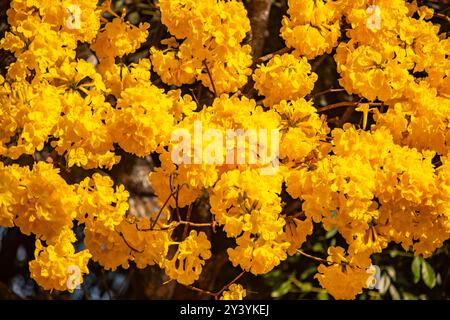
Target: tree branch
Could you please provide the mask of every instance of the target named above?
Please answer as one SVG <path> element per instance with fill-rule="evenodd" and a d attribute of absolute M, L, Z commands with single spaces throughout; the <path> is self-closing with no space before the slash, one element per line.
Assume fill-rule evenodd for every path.
<path fill-rule="evenodd" d="M 251 23 L 252 33 L 251 45 L 253 49 L 253 53 L 254 57 L 259 57 L 262 55 L 264 47 L 266 34 L 272 1 L 273 0 L 250 0 L 248 7 L 250 23 Z"/>

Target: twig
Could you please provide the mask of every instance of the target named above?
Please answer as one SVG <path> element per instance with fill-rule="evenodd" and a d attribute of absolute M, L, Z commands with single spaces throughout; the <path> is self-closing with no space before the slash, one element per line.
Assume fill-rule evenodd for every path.
<path fill-rule="evenodd" d="M 135 224 L 137 230 L 140 231 L 144 232 L 153 231 L 163 231 L 167 230 L 174 229 L 181 225 L 187 225 L 193 227 L 213 227 L 218 223 L 214 222 L 211 222 L 199 223 L 187 221 L 177 221 L 173 224 L 167 227 L 155 228 L 152 229 L 148 228 L 140 228 L 133 222 L 126 220 L 129 224 Z"/>
<path fill-rule="evenodd" d="M 247 271 L 242 271 L 241 273 L 228 283 L 220 290 L 216 293 L 216 297 L 218 296 L 230 286 L 240 279 L 245 273 Z"/>
<path fill-rule="evenodd" d="M 190 219 L 192 211 L 192 206 L 193 208 L 192 204 L 190 204 L 187 211 L 186 215 L 186 219 L 187 221 L 185 222 L 190 222 Z M 186 223 L 183 231 L 183 239 L 185 239 L 186 238 L 189 226 L 190 225 Z"/>
<path fill-rule="evenodd" d="M 342 88 L 329 88 L 329 89 L 321 91 L 312 95 L 313 98 L 314 96 L 314 98 L 319 96 L 322 95 L 335 92 L 343 92 L 346 90 Z"/>
<path fill-rule="evenodd" d="M 228 283 L 224 286 L 217 292 L 213 292 L 199 288 L 193 286 L 187 285 L 185 287 L 197 292 L 215 297 L 216 300 L 226 289 L 237 281 L 244 275 L 246 271 L 242 271 L 241 273 Z"/>
<path fill-rule="evenodd" d="M 201 289 L 193 286 L 187 285 L 185 287 L 191 290 L 208 295 L 215 297 L 216 297 L 216 294 L 210 291 Z"/>
<path fill-rule="evenodd" d="M 173 197 L 175 192 L 172 192 L 169 196 L 165 201 L 161 208 L 160 209 L 155 219 L 152 223 L 150 229 L 150 230 L 154 230 L 153 229 L 159 219 L 160 216 L 164 208 L 165 208 L 171 197 Z M 176 192 L 177 192 L 180 190 L 178 189 Z"/>
<path fill-rule="evenodd" d="M 337 108 L 351 106 L 355 107 L 359 104 L 357 102 L 343 101 L 345 102 L 340 102 L 325 106 L 317 109 L 318 112 L 322 112 L 330 110 Z"/>
<path fill-rule="evenodd" d="M 353 113 L 354 112 L 354 108 L 352 107 L 347 107 L 343 114 L 338 121 L 337 124 L 338 127 L 342 127 L 344 123 L 346 123 Z"/>
<path fill-rule="evenodd" d="M 126 239 L 123 233 L 121 232 L 119 232 L 119 234 L 125 243 L 131 250 L 139 253 L 143 253 L 143 250 L 138 250 L 129 244 L 129 243 Z"/>
<path fill-rule="evenodd" d="M 356 102 L 344 101 L 345 102 L 340 102 L 325 106 L 317 109 L 317 112 L 322 112 L 334 109 L 336 108 L 349 106 L 350 107 L 356 107 L 360 104 L 362 104 L 360 102 Z M 377 106 L 383 106 L 386 104 L 382 103 L 368 103 L 370 107 Z"/>
<path fill-rule="evenodd" d="M 205 59 L 204 61 L 203 59 L 203 63 L 205 67 L 209 78 L 212 86 L 215 97 L 218 97 L 217 92 L 212 76 L 208 66 Z"/>
<path fill-rule="evenodd" d="M 202 223 L 198 223 L 187 221 L 180 221 L 179 220 L 178 225 L 186 225 L 194 227 L 210 227 L 214 225 L 216 223 L 208 222 Z"/>
<path fill-rule="evenodd" d="M 311 69 L 314 73 L 316 71 L 319 66 L 323 63 L 328 56 L 329 55 L 325 54 L 323 55 L 318 58 L 317 59 L 312 65 Z"/>
<path fill-rule="evenodd" d="M 177 216 L 179 222 L 181 219 L 181 217 L 179 205 L 179 193 L 180 187 L 181 186 L 177 185 L 177 188 L 175 196 L 175 201 L 176 211 L 175 209 Z M 169 182 L 170 191 L 173 192 L 172 181 L 172 175 L 170 175 Z"/>
<path fill-rule="evenodd" d="M 304 256 L 317 261 L 319 262 L 331 264 L 335 264 L 335 262 L 332 262 L 322 258 L 314 256 L 311 255 L 306 253 L 299 249 L 297 249 L 297 252 Z"/>
<path fill-rule="evenodd" d="M 292 48 L 291 48 L 286 47 L 279 50 L 261 57 L 255 60 L 255 64 L 260 64 L 265 62 L 271 59 L 276 55 L 282 55 L 286 53 L 288 53 L 292 51 Z"/>
<path fill-rule="evenodd" d="M 449 23 L 450 23 L 450 17 L 444 14 L 440 13 L 436 13 L 435 12 L 434 17 L 444 20 Z"/>

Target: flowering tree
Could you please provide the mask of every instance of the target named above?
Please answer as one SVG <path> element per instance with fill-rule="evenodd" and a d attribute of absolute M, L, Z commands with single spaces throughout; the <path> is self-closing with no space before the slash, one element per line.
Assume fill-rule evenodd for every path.
<path fill-rule="evenodd" d="M 429 286 L 433 269 L 426 261 L 450 236 L 450 42 L 444 28 L 450 22 L 448 1 L 362 0 L 303 0 L 273 1 L 161 0 L 119 10 L 113 3 L 87 0 L 12 0 L 7 13 L 8 28 L 0 42 L 0 49 L 10 57 L 4 59 L 4 71 L 0 79 L 0 226 L 34 237 L 34 256 L 28 265 L 31 278 L 45 291 L 70 291 L 79 288 L 92 270 L 145 269 L 153 265 L 166 274 L 153 282 L 155 286 L 179 285 L 201 295 L 224 299 L 241 299 L 252 294 L 242 284 L 245 277 L 258 276 L 259 281 L 293 256 L 314 260 L 316 289 L 337 299 L 354 299 L 366 289 L 379 286 L 379 268 L 372 262 L 394 243 L 415 257 L 412 272 L 420 272 Z M 318 256 L 303 249 L 319 241 L 313 232 L 323 230 L 335 240 L 326 249 L 327 256 Z M 219 287 L 211 275 L 229 262 L 230 277 Z M 283 3 L 286 7 L 275 24 L 271 18 L 271 8 Z M 263 32 L 274 29 L 276 35 L 266 37 Z M 145 198 L 144 210 L 135 203 Z M 270 48 L 279 40 L 282 48 Z"/>

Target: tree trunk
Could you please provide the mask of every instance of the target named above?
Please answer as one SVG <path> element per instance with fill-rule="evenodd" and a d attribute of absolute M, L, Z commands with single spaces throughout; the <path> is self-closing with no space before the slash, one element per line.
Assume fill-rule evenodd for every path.
<path fill-rule="evenodd" d="M 273 0 L 251 0 L 248 5 L 249 16 L 251 24 L 252 30 L 252 36 L 251 43 L 253 50 L 253 54 L 256 59 L 261 56 L 263 52 L 267 29 L 270 12 L 271 7 Z"/>

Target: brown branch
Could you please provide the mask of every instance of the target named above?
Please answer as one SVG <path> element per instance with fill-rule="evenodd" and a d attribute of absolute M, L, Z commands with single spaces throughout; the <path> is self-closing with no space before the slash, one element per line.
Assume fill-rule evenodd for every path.
<path fill-rule="evenodd" d="M 206 60 L 203 60 L 203 65 L 205 66 L 206 70 L 207 73 L 211 83 L 215 97 L 219 96 L 218 95 L 217 92 L 212 76 L 209 68 L 207 64 Z"/>
<path fill-rule="evenodd" d="M 245 273 L 247 271 L 243 271 L 232 280 L 220 289 L 216 294 L 216 298 L 224 291 L 230 286 L 240 279 Z"/>
<path fill-rule="evenodd" d="M 322 112 L 330 110 L 337 108 L 351 106 L 355 107 L 359 104 L 357 102 L 343 101 L 345 102 L 340 102 L 325 106 L 317 109 L 318 112 Z"/>
<path fill-rule="evenodd" d="M 450 17 L 444 14 L 440 13 L 436 13 L 435 12 L 434 17 L 444 20 L 449 23 L 450 23 Z"/>
<path fill-rule="evenodd" d="M 329 88 L 331 89 L 324 90 L 319 92 L 312 95 L 313 98 L 314 96 L 314 98 L 319 96 L 322 95 L 330 93 L 339 92 L 345 92 L 345 89 L 341 88 Z"/>
<path fill-rule="evenodd" d="M 171 197 L 174 197 L 175 193 L 178 193 L 180 189 L 183 186 L 182 184 L 177 190 L 171 193 L 165 201 L 161 208 L 160 209 L 155 219 L 152 223 L 150 229 L 150 230 L 154 230 L 153 229 L 159 219 L 160 216 L 162 212 L 167 205 Z"/>
<path fill-rule="evenodd" d="M 188 221 L 180 221 L 179 220 L 178 225 L 186 225 L 194 227 L 210 227 L 216 224 L 212 222 L 201 223 L 197 223 Z"/>
<path fill-rule="evenodd" d="M 279 50 L 261 57 L 255 60 L 255 64 L 260 64 L 268 61 L 274 57 L 276 55 L 282 55 L 286 53 L 288 53 L 292 51 L 292 48 L 291 48 L 286 47 Z"/>
<path fill-rule="evenodd" d="M 304 256 L 319 262 L 324 263 L 331 264 L 335 264 L 335 263 L 319 257 L 313 256 L 302 251 L 303 250 L 297 249 L 297 252 Z"/>
<path fill-rule="evenodd" d="M 189 222 L 190 224 L 190 219 L 192 211 L 193 204 L 190 204 L 187 211 L 186 216 L 186 222 Z M 186 223 L 183 232 L 183 239 L 185 239 L 187 235 L 189 226 L 190 225 Z"/>
<path fill-rule="evenodd" d="M 297 252 L 306 257 L 322 263 L 325 263 L 329 265 L 340 265 L 344 267 L 348 266 L 352 268 L 362 269 L 361 268 L 361 267 L 357 265 L 354 265 L 344 261 L 340 262 L 335 262 L 331 261 L 318 257 L 308 254 L 299 249 L 297 249 Z"/>
<path fill-rule="evenodd" d="M 139 250 L 130 245 L 128 241 L 126 239 L 123 233 L 121 232 L 119 232 L 119 234 L 125 243 L 131 250 L 139 253 L 143 253 L 143 250 Z"/>
<path fill-rule="evenodd" d="M 359 102 L 343 101 L 344 102 L 340 102 L 321 107 L 317 109 L 317 112 L 322 112 L 338 108 L 343 107 L 357 107 L 357 106 L 362 103 Z M 368 103 L 370 107 L 375 106 L 383 106 L 386 104 L 382 103 Z"/>
<path fill-rule="evenodd" d="M 313 62 L 311 67 L 311 71 L 315 72 L 318 68 L 328 57 L 328 56 L 329 55 L 325 54 L 319 57 Z"/>
<path fill-rule="evenodd" d="M 265 41 L 269 18 L 271 8 L 273 0 L 251 0 L 248 5 L 248 9 L 252 32 L 251 45 L 253 49 L 253 53 L 254 57 L 260 57 L 263 52 Z"/>
<path fill-rule="evenodd" d="M 210 291 L 195 287 L 194 286 L 186 285 L 185 287 L 191 290 L 204 294 L 209 295 L 215 297 L 216 297 L 216 294 Z"/>
<path fill-rule="evenodd" d="M 427 1 L 440 4 L 444 3 L 445 4 L 450 4 L 450 0 L 429 0 Z"/>
<path fill-rule="evenodd" d="M 218 223 L 214 221 L 212 222 L 199 223 L 187 221 L 177 221 L 173 224 L 169 226 L 165 227 L 157 228 L 150 229 L 152 228 L 140 228 L 133 222 L 126 220 L 124 220 L 130 224 L 134 224 L 136 227 L 137 231 L 147 232 L 150 231 L 164 231 L 177 228 L 178 226 L 183 225 L 193 227 L 200 227 L 198 228 L 205 227 L 210 227 L 214 228 L 217 224 Z"/>
<path fill-rule="evenodd" d="M 177 188 L 175 196 L 175 200 L 176 212 L 178 221 L 182 220 L 181 219 L 181 217 L 179 205 L 179 193 L 180 187 L 181 186 L 177 185 Z M 172 181 L 172 176 L 171 174 L 169 181 L 169 185 L 171 192 L 173 192 Z"/>
<path fill-rule="evenodd" d="M 215 297 L 215 299 L 218 299 L 221 294 L 226 290 L 233 284 L 237 281 L 244 275 L 246 271 L 243 271 L 232 280 L 224 286 L 218 291 L 217 292 L 213 292 L 199 288 L 192 286 L 188 285 L 184 286 L 189 289 L 197 292 Z"/>
<path fill-rule="evenodd" d="M 354 112 L 354 108 L 352 107 L 347 107 L 343 114 L 337 122 L 337 126 L 339 127 L 343 127 L 343 124 L 347 122 L 353 113 Z"/>

